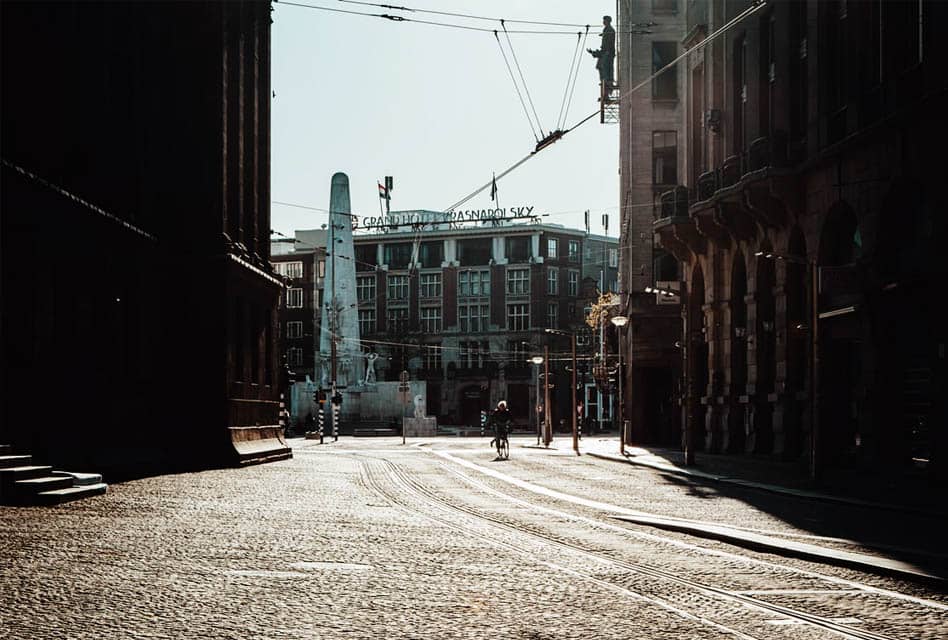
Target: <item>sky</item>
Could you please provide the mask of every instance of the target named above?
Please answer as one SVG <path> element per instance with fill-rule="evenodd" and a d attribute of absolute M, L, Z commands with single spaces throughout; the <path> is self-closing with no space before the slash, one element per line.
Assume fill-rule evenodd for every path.
<path fill-rule="evenodd" d="M 493 33 L 465 30 L 317 10 L 277 2 L 273 4 L 272 47 L 271 179 L 272 229 L 290 237 L 296 229 L 314 229 L 326 222 L 327 213 L 277 203 L 328 209 L 332 174 L 344 171 L 349 177 L 353 214 L 379 216 L 378 183 L 393 175 L 391 210 L 445 210 L 535 149 L 536 141 Z M 584 228 L 584 210 L 590 210 L 591 233 L 603 233 L 602 214 L 610 214 L 609 236 L 618 234 L 618 125 L 600 125 L 598 114 L 497 183 L 500 207 L 532 206 L 545 215 L 542 222 Z M 513 34 L 509 36 L 544 134 L 556 129 L 560 119 L 566 128 L 598 110 L 598 74 L 593 57 L 581 49 L 575 88 L 566 118 L 559 118 L 580 28 L 507 23 L 507 29 L 567 31 L 557 35 Z M 615 2 L 551 0 L 377 0 L 385 4 L 498 18 L 591 25 L 583 48 L 598 49 L 603 15 L 614 15 Z M 518 73 L 500 23 L 386 9 L 338 0 L 297 0 L 301 3 L 357 12 L 397 14 L 413 19 L 498 29 L 512 70 Z M 496 208 L 488 189 L 458 209 Z"/>

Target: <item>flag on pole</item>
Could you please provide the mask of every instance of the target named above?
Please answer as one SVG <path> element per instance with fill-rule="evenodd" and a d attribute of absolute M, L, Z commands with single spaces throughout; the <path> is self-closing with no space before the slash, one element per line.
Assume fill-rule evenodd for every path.
<path fill-rule="evenodd" d="M 496 177 L 492 173 L 492 181 L 490 197 L 492 201 L 496 199 L 497 193 Z"/>
<path fill-rule="evenodd" d="M 379 196 L 381 199 L 388 200 L 390 196 L 385 186 L 378 182 Z"/>

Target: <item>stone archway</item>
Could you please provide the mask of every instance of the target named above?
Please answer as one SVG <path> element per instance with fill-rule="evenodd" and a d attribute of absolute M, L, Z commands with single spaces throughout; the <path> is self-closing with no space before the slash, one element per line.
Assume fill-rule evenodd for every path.
<path fill-rule="evenodd" d="M 806 265 L 788 261 L 785 266 L 784 290 L 786 297 L 786 307 L 785 326 L 782 332 L 778 331 L 778 346 L 783 347 L 785 365 L 784 392 L 774 418 L 775 434 L 774 452 L 786 458 L 798 458 L 805 449 L 803 419 L 807 386 L 809 346 L 808 287 Z M 805 236 L 799 227 L 794 227 L 789 235 L 787 254 L 806 259 L 807 253 Z M 779 345 L 780 336 L 785 336 L 783 344 Z"/>
<path fill-rule="evenodd" d="M 687 304 L 687 344 L 688 402 L 685 428 L 689 430 L 690 438 L 694 450 L 702 450 L 704 443 L 703 437 L 706 408 L 701 399 L 707 392 L 709 380 L 709 348 L 705 332 L 705 324 L 703 307 L 705 299 L 705 280 L 700 264 L 696 263 L 693 268 Z"/>
<path fill-rule="evenodd" d="M 774 396 L 776 375 L 776 304 L 774 292 L 776 282 L 775 261 L 767 258 L 757 260 L 756 276 L 754 337 L 756 373 L 753 390 L 752 407 L 752 420 L 748 421 L 748 435 L 746 450 L 753 453 L 776 453 L 773 423 Z M 766 243 L 761 249 L 769 253 L 772 249 Z M 781 441 L 778 448 L 783 449 Z"/>
<path fill-rule="evenodd" d="M 821 457 L 827 464 L 836 465 L 854 461 L 860 439 L 856 415 L 857 387 L 862 381 L 861 336 L 858 311 L 819 321 L 819 378 L 818 401 Z M 828 213 L 819 240 L 818 264 L 820 268 L 852 266 L 862 256 L 862 240 L 856 215 L 848 205 L 839 201 Z M 833 294 L 821 291 L 819 299 L 820 311 L 839 306 L 840 302 Z"/>
<path fill-rule="evenodd" d="M 729 309 L 730 314 L 729 349 L 729 386 L 727 394 L 728 400 L 726 423 L 727 427 L 722 448 L 727 452 L 740 452 L 744 450 L 745 442 L 745 416 L 747 385 L 747 336 L 748 332 L 747 321 L 747 270 L 743 252 L 738 248 L 734 255 L 731 273 Z"/>

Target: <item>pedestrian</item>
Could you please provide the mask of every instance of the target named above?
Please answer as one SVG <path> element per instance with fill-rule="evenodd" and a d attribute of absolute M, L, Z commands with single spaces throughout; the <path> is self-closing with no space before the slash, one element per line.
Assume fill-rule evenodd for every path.
<path fill-rule="evenodd" d="M 489 421 L 493 428 L 495 439 L 491 441 L 492 446 L 497 439 L 504 438 L 508 436 L 512 419 L 507 407 L 506 400 L 499 400 L 497 407 L 491 415 Z"/>

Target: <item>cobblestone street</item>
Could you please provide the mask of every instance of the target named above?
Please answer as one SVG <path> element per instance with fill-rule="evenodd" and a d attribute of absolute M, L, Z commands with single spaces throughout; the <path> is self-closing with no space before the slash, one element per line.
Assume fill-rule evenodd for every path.
<path fill-rule="evenodd" d="M 513 439 L 510 461 L 495 461 L 485 439 L 440 438 L 403 444 L 396 438 L 343 439 L 330 444 L 294 439 L 294 459 L 253 467 L 154 477 L 112 484 L 106 495 L 51 508 L 0 508 L 4 555 L 0 569 L 0 639 L 76 638 L 711 638 L 948 638 L 948 600 L 943 587 L 771 554 L 618 520 L 612 516 L 623 511 L 701 519 L 828 547 L 872 551 L 863 542 L 829 539 L 821 522 L 840 507 L 800 503 L 794 508 L 773 497 L 714 493 L 654 472 L 562 450 L 530 448 L 531 439 Z M 924 527 L 922 517 L 900 516 L 908 530 Z"/>

